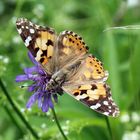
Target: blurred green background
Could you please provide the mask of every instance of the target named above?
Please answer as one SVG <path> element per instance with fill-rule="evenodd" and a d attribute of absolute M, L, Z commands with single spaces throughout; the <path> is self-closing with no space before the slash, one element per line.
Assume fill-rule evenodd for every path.
<path fill-rule="evenodd" d="M 126 30 L 120 29 L 103 32 L 106 28 L 114 26 L 136 25 L 140 25 L 140 4 L 139 0 L 111 0 L 107 1 L 99 0 L 51 0 L 0 0 L 0 75 L 13 101 L 30 125 L 42 139 L 47 140 L 63 140 L 63 139 L 56 125 L 51 111 L 44 113 L 35 105 L 29 110 L 26 109 L 26 103 L 31 93 L 27 92 L 27 90 L 19 88 L 19 84 L 15 83 L 15 76 L 23 73 L 23 68 L 32 66 L 32 64 L 28 58 L 27 54 L 27 50 L 19 36 L 16 30 L 15 22 L 18 17 L 25 17 L 32 21 L 41 25 L 47 25 L 55 28 L 58 33 L 64 30 L 71 30 L 82 36 L 90 49 L 90 53 L 92 53 L 104 63 L 104 67 L 108 70 L 110 75 L 108 81 L 111 87 L 114 100 L 118 105 L 121 112 L 118 118 L 107 118 L 89 109 L 66 94 L 59 96 L 59 102 L 55 106 L 56 113 L 60 122 L 61 126 L 69 140 L 140 140 L 140 70 L 140 29 Z M 0 140 L 34 140 L 35 138 L 25 125 L 11 105 L 0 87 Z"/>

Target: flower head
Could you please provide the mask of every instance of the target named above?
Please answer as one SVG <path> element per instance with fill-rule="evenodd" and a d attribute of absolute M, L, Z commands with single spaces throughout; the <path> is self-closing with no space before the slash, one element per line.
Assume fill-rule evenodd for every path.
<path fill-rule="evenodd" d="M 50 80 L 50 76 L 44 71 L 40 65 L 34 58 L 30 52 L 29 51 L 28 55 L 30 59 L 35 65 L 35 66 L 29 68 L 25 68 L 24 70 L 24 74 L 22 75 L 18 75 L 16 78 L 16 82 L 21 82 L 31 80 L 29 81 L 33 81 L 33 84 L 28 87 L 28 91 L 31 92 L 35 92 L 32 95 L 29 99 L 27 103 L 26 107 L 29 108 L 37 101 L 38 101 L 38 106 L 40 109 L 41 107 L 43 112 L 46 112 L 50 109 L 48 108 L 53 108 L 53 102 L 52 100 L 53 98 L 56 103 L 57 101 L 57 94 L 55 93 L 51 93 L 46 90 L 46 86 L 49 80 Z"/>

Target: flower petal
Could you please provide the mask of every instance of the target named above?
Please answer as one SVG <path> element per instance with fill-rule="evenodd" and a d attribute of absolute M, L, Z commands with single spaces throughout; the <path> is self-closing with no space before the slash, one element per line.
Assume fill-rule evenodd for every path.
<path fill-rule="evenodd" d="M 31 53 L 32 52 L 28 52 L 28 56 L 32 62 L 33 63 L 36 65 L 38 65 L 38 63 L 35 59 Z"/>
<path fill-rule="evenodd" d="M 51 94 L 50 97 L 48 99 L 48 104 L 50 108 L 53 108 L 54 106 L 51 98 Z"/>
<path fill-rule="evenodd" d="M 48 101 L 48 97 L 46 96 L 44 96 L 44 98 L 42 106 L 42 110 L 43 112 L 47 112 L 49 108 Z"/>
<path fill-rule="evenodd" d="M 38 73 L 41 75 L 45 75 L 46 77 L 46 74 L 43 69 L 38 69 Z"/>
<path fill-rule="evenodd" d="M 24 81 L 29 80 L 33 81 L 33 84 L 28 87 L 28 91 L 33 92 L 31 91 L 35 91 L 35 92 L 29 99 L 26 105 L 27 108 L 30 108 L 37 100 L 38 102 L 38 107 L 42 109 L 43 112 L 47 112 L 49 109 L 54 107 L 53 101 L 57 102 L 57 94 L 54 94 L 58 92 L 56 91 L 52 92 L 48 92 L 46 89 L 46 84 L 47 86 L 48 82 L 51 78 L 51 76 L 46 73 L 44 69 L 42 69 L 41 65 L 37 62 L 31 53 L 29 51 L 28 55 L 31 60 L 35 65 L 35 66 L 29 68 L 25 68 L 24 71 L 25 74 L 24 75 L 20 75 L 16 77 L 16 82 L 20 82 Z"/>
<path fill-rule="evenodd" d="M 42 95 L 40 94 L 38 98 L 38 107 L 41 108 L 42 106 Z"/>
<path fill-rule="evenodd" d="M 29 80 L 27 75 L 18 75 L 15 80 L 16 82 L 20 82 L 24 81 Z"/>
<path fill-rule="evenodd" d="M 24 70 L 25 74 L 32 74 L 34 72 L 38 72 L 38 70 L 37 66 L 36 66 L 29 68 L 25 68 Z"/>
<path fill-rule="evenodd" d="M 30 92 L 34 91 L 37 86 L 36 84 L 32 84 L 32 85 L 28 87 L 28 91 Z"/>
<path fill-rule="evenodd" d="M 38 81 L 42 80 L 41 79 L 38 75 L 28 74 L 27 76 L 29 80 Z"/>
<path fill-rule="evenodd" d="M 38 92 L 37 92 L 33 94 L 29 99 L 26 105 L 27 108 L 29 108 L 34 104 L 37 99 L 38 95 Z"/>

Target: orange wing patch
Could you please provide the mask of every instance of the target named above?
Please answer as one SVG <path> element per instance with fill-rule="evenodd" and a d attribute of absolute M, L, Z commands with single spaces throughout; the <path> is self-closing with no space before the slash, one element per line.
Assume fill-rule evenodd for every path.
<path fill-rule="evenodd" d="M 75 53 L 78 54 L 80 53 L 81 55 L 81 53 L 84 54 L 87 52 L 88 48 L 89 47 L 85 46 L 85 44 L 82 38 L 75 33 L 70 31 L 66 32 L 61 34 L 63 35 L 64 33 L 65 37 L 64 35 L 62 42 L 63 46 L 64 46 L 66 47 L 62 50 L 64 54 L 65 53 L 67 55 L 68 55 L 73 52 L 73 49 Z"/>
<path fill-rule="evenodd" d="M 38 34 L 38 38 L 36 40 L 35 45 L 35 49 L 38 49 L 37 54 L 35 58 L 37 61 L 41 62 L 41 64 L 46 65 L 46 64 L 50 58 L 52 58 L 54 46 L 55 38 L 55 36 L 51 33 L 47 31 L 39 31 Z"/>
<path fill-rule="evenodd" d="M 89 55 L 83 62 L 81 65 L 81 70 L 79 70 L 79 76 L 81 77 L 78 77 L 84 80 L 92 80 L 101 79 L 105 78 L 104 81 L 107 80 L 108 74 L 108 72 L 104 70 L 104 69 L 101 62 L 95 57 L 91 55 Z"/>
<path fill-rule="evenodd" d="M 80 57 L 81 57 L 87 53 L 88 51 L 88 47 L 85 43 L 83 39 L 75 33 L 71 31 L 64 31 L 61 33 L 60 34 L 58 38 L 58 54 L 59 58 L 58 59 L 58 64 L 59 62 L 60 66 L 62 66 L 66 65 L 68 63 L 72 62 Z"/>
<path fill-rule="evenodd" d="M 72 94 L 76 96 L 76 99 L 80 100 L 81 99 L 88 98 L 89 102 L 92 101 L 97 100 L 101 97 L 99 96 L 105 97 L 106 95 L 106 93 L 104 87 L 102 83 L 95 83 L 97 84 L 86 85 L 82 85 L 78 87 L 79 88 L 73 90 L 72 93 Z"/>
<path fill-rule="evenodd" d="M 86 78 L 91 79 L 89 78 L 94 79 L 98 79 L 105 76 L 105 72 L 103 68 L 102 63 L 95 57 L 91 55 L 90 55 L 86 58 L 85 63 L 85 68 L 86 66 L 87 70 L 85 70 L 84 74 Z"/>
<path fill-rule="evenodd" d="M 70 81 L 73 83 L 77 83 L 75 84 L 86 82 L 90 82 L 98 80 L 101 81 L 106 81 L 108 77 L 108 72 L 104 70 L 104 69 L 101 62 L 98 59 L 91 55 L 90 55 L 86 57 L 81 63 L 78 70 L 77 69 L 77 73 L 73 76 L 75 77 L 72 77 Z"/>

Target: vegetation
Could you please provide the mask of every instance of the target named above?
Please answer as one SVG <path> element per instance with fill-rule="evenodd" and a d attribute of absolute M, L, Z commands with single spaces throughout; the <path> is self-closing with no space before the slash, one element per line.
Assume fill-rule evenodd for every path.
<path fill-rule="evenodd" d="M 106 30 L 107 28 L 131 25 L 140 25 L 140 18 L 139 3 L 135 4 L 136 0 L 112 0 L 108 1 L 94 0 L 86 0 L 88 1 L 80 0 L 55 0 L 51 1 L 47 0 L 1 0 L 0 3 L 0 76 L 0 86 L 1 84 L 0 93 L 0 140 L 30 140 L 39 139 L 38 136 L 42 140 L 63 140 L 63 137 L 57 127 L 54 116 L 54 113 L 56 113 L 59 122 L 68 140 L 130 140 L 140 140 L 140 73 L 140 30 L 139 26 L 131 26 L 134 28 L 121 28 L 113 30 Z M 59 100 L 57 104 L 55 104 L 55 112 L 51 111 L 44 113 L 35 105 L 30 109 L 26 109 L 26 104 L 31 94 L 24 88 L 20 89 L 21 84 L 15 82 L 15 76 L 23 73 L 23 68 L 28 67 L 33 65 L 30 61 L 27 55 L 27 50 L 19 36 L 16 29 L 15 22 L 18 17 L 25 17 L 32 21 L 41 25 L 47 25 L 56 29 L 58 33 L 64 30 L 71 30 L 81 35 L 89 46 L 89 51 L 103 62 L 105 69 L 109 71 L 109 77 L 108 82 L 111 87 L 114 100 L 118 105 L 121 112 L 119 118 L 108 118 L 95 112 L 84 106 L 68 95 L 66 94 L 59 96 Z"/>

